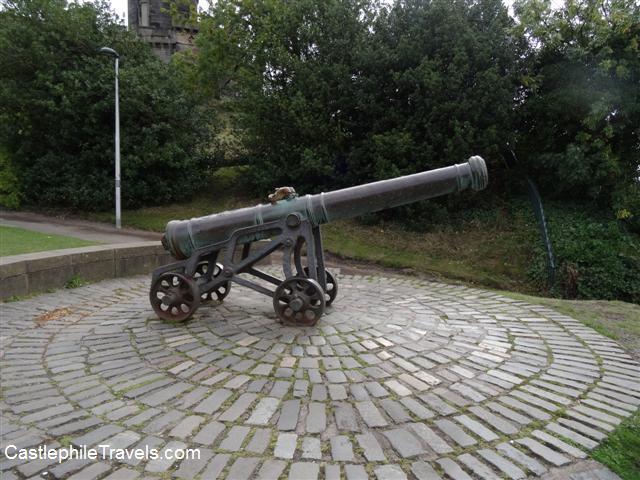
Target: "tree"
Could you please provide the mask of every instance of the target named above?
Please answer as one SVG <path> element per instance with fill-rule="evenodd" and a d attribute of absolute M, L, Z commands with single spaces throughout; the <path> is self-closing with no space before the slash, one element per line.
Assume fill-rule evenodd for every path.
<path fill-rule="evenodd" d="M 389 11 L 367 0 L 298 0 L 291 2 L 259 2 L 248 0 L 226 0 L 215 3 L 198 37 L 197 76 L 216 88 L 216 95 L 233 98 L 256 185 L 265 190 L 278 184 L 293 184 L 308 192 L 420 171 L 465 160 L 470 154 L 481 153 L 495 161 L 511 136 L 513 105 L 519 86 L 519 53 L 523 45 L 511 32 L 512 22 L 499 0 L 465 1 L 397 1 Z"/>
<path fill-rule="evenodd" d="M 523 40 L 512 33 L 512 21 L 500 0 L 483 0 L 474 2 L 462 0 L 408 0 L 395 2 L 389 11 L 384 11 L 376 20 L 370 45 L 362 55 L 362 72 L 358 79 L 358 93 L 351 124 L 360 131 L 363 141 L 352 151 L 348 161 L 349 169 L 378 179 L 460 162 L 472 154 L 481 154 L 490 162 L 493 186 L 498 185 L 496 173 L 501 169 L 500 157 L 508 142 L 513 141 L 514 101 L 520 87 L 520 60 L 524 47 Z"/>
<path fill-rule="evenodd" d="M 199 138 L 205 122 L 196 103 L 184 91 L 176 71 L 155 58 L 148 47 L 119 25 L 105 3 L 67 4 L 65 0 L 14 0 L 0 14 L 0 144 L 4 145 L 19 182 L 22 197 L 27 204 L 71 207 L 85 210 L 110 208 L 113 202 L 113 171 L 114 73 L 113 60 L 97 55 L 97 48 L 107 45 L 114 48 L 121 54 L 120 91 L 122 147 L 122 199 L 125 207 L 168 202 L 184 198 L 201 184 L 202 155 L 199 150 Z"/>
<path fill-rule="evenodd" d="M 613 208 L 619 218 L 637 222 L 635 227 L 640 230 L 640 62 L 640 4 L 631 0 L 567 0 L 563 8 L 553 10 L 548 0 L 523 0 L 515 5 L 521 29 L 531 42 L 526 100 L 521 110 L 523 126 L 521 148 L 525 153 L 528 168 L 549 195 L 593 201 L 602 207 Z"/>
<path fill-rule="evenodd" d="M 253 183 L 265 191 L 277 185 L 290 183 L 309 191 L 336 184 L 335 175 L 339 162 L 345 158 L 350 147 L 349 132 L 344 128 L 342 116 L 345 108 L 352 104 L 356 58 L 366 38 L 372 8 L 369 2 L 357 0 L 299 0 L 292 2 L 240 0 L 218 1 L 204 19 L 198 39 L 198 72 L 203 81 L 214 88 L 213 96 L 226 96 L 233 99 L 236 120 L 243 137 Z"/>

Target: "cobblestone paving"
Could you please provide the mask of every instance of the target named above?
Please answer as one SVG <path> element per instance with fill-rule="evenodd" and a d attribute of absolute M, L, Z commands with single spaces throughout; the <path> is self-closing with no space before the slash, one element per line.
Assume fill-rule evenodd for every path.
<path fill-rule="evenodd" d="M 202 454 L 199 461 L 138 460 L 69 461 L 59 464 L 41 460 L 0 460 L 1 479 L 52 478 L 128 480 L 137 478 L 234 479 L 254 478 L 417 479 L 521 478 L 539 475 L 582 458 L 640 404 L 640 367 L 615 343 L 573 319 L 550 310 L 480 290 L 413 279 L 341 275 L 339 299 L 315 329 L 284 328 L 277 324 L 268 298 L 235 286 L 223 305 L 204 305 L 189 323 L 174 325 L 156 320 L 148 304 L 148 279 L 140 277 L 110 281 L 2 305 L 2 429 L 1 446 L 94 446 L 168 448 L 199 447 Z"/>

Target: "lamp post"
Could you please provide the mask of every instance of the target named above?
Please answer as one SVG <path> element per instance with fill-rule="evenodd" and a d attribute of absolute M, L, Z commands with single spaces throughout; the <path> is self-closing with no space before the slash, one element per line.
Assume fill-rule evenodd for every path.
<path fill-rule="evenodd" d="M 116 228 L 121 229 L 121 209 L 120 186 L 120 143 L 119 110 L 119 94 L 118 83 L 119 61 L 119 56 L 117 52 L 111 48 L 105 47 L 99 48 L 99 53 L 111 56 L 115 59 L 115 199 L 116 221 Z"/>

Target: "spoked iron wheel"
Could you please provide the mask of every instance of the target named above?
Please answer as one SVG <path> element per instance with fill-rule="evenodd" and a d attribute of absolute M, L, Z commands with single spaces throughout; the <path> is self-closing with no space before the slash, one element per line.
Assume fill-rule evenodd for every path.
<path fill-rule="evenodd" d="M 192 279 L 180 273 L 168 272 L 159 276 L 153 284 L 150 291 L 150 301 L 153 308 L 157 315 L 162 319 L 180 322 L 187 320 L 197 309 L 200 303 L 199 291 L 196 282 Z"/>
<path fill-rule="evenodd" d="M 330 271 L 325 269 L 326 284 L 325 297 L 325 305 L 330 306 L 336 298 L 338 290 L 338 284 L 337 280 Z M 309 275 L 309 268 L 304 266 L 304 275 L 308 277 Z"/>
<path fill-rule="evenodd" d="M 317 281 L 304 277 L 293 277 L 282 282 L 277 288 L 274 294 L 273 301 L 275 311 L 283 324 L 291 326 L 314 326 L 323 314 L 325 307 L 325 295 L 323 290 Z"/>
<path fill-rule="evenodd" d="M 223 267 L 220 263 L 216 263 L 213 268 L 213 271 L 209 275 L 209 262 L 203 261 L 197 265 L 194 277 L 198 282 L 198 279 L 203 278 L 205 282 L 218 277 L 222 274 Z M 228 281 L 210 290 L 202 293 L 201 296 L 200 301 L 204 303 L 212 300 L 223 301 L 229 293 L 231 285 Z"/>

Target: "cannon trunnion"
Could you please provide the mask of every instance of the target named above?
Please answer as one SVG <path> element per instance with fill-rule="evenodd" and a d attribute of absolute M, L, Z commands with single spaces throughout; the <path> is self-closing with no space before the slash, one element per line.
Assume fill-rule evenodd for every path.
<path fill-rule="evenodd" d="M 242 285 L 273 298 L 273 308 L 282 324 L 312 327 L 336 298 L 338 287 L 336 278 L 325 268 L 320 225 L 335 220 L 349 218 L 467 189 L 480 190 L 486 187 L 488 178 L 485 162 L 481 157 L 473 156 L 466 163 L 316 195 L 297 196 L 291 186 L 278 189 L 269 197 L 272 203 L 186 220 L 168 222 L 162 244 L 178 261 L 158 268 L 153 273 L 150 297 L 151 306 L 160 318 L 177 321 L 186 321 L 202 303 L 212 301 L 221 302 L 229 293 L 232 282 Z M 276 251 L 282 251 L 283 279 L 257 269 L 256 264 Z M 266 239 L 270 241 L 253 250 L 254 242 Z"/>

